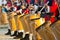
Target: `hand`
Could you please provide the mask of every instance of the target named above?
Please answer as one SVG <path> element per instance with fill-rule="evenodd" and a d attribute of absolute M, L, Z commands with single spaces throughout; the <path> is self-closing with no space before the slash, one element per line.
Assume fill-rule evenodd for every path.
<path fill-rule="evenodd" d="M 18 11 L 15 12 L 18 13 L 19 13 L 19 9 Z"/>
<path fill-rule="evenodd" d="M 52 16 L 50 17 L 54 17 L 56 16 Z"/>
<path fill-rule="evenodd" d="M 45 6 L 46 10 L 48 6 L 46 3 Z"/>

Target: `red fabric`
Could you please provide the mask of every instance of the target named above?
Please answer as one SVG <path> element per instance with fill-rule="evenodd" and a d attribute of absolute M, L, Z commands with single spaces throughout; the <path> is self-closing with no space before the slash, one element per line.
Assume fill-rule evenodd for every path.
<path fill-rule="evenodd" d="M 53 1 L 52 6 L 50 6 L 50 13 L 54 13 L 53 14 L 52 16 L 56 16 L 57 15 L 56 11 L 58 7 L 58 5 L 55 1 L 54 3 Z M 55 18 L 53 17 L 50 18 L 51 23 L 55 22 Z"/>
<path fill-rule="evenodd" d="M 24 13 L 24 14 L 28 14 L 29 10 L 27 8 Z"/>
<path fill-rule="evenodd" d="M 22 9 L 22 13 L 26 12 L 25 11 L 25 9 Z"/>
<path fill-rule="evenodd" d="M 39 2 L 37 1 L 39 0 L 34 0 L 35 3 Z"/>
<path fill-rule="evenodd" d="M 44 0 L 44 5 L 46 2 L 46 0 Z"/>
<path fill-rule="evenodd" d="M 26 0 L 27 3 L 30 4 L 30 0 Z"/>
<path fill-rule="evenodd" d="M 45 18 L 45 21 L 48 21 L 49 19 L 50 18 L 46 15 L 44 18 Z"/>
<path fill-rule="evenodd" d="M 55 22 L 55 18 L 53 17 L 50 18 L 51 23 L 54 23 Z"/>
<path fill-rule="evenodd" d="M 7 2 L 7 6 L 10 7 L 11 7 L 11 2 Z"/>
<path fill-rule="evenodd" d="M 52 0 L 53 2 L 52 1 L 52 6 L 50 6 L 50 13 L 54 13 L 53 14 L 52 16 L 56 16 L 57 14 L 56 9 L 57 11 L 58 5 L 54 0 Z M 55 18 L 53 17 L 50 18 L 51 23 L 55 22 Z M 48 20 L 48 17 L 46 15 L 45 20 Z M 44 0 L 44 2 L 45 4 L 47 0 Z"/>
<path fill-rule="evenodd" d="M 58 6 L 58 4 L 54 2 L 53 2 L 51 7 L 50 5 L 50 12 L 53 13 L 53 16 L 56 16 L 57 13 L 55 11 L 57 10 Z"/>

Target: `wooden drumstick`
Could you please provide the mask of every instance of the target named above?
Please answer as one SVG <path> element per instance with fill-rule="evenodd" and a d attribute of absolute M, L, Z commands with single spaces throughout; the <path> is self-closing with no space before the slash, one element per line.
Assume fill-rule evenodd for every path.
<path fill-rule="evenodd" d="M 45 7 L 45 4 L 42 9 L 40 10 L 40 14 L 41 12 Z M 49 2 L 49 0 L 46 4 L 46 6 Z"/>

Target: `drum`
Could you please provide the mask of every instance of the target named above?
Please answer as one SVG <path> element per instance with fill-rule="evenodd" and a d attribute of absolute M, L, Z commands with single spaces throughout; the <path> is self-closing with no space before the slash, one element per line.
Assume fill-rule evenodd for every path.
<path fill-rule="evenodd" d="M 13 12 L 11 13 L 10 13 L 8 18 L 10 27 L 11 29 L 11 31 L 16 31 L 17 27 L 16 29 L 16 22 L 14 17 L 15 13 Z"/>
<path fill-rule="evenodd" d="M 37 35 L 39 34 L 35 31 L 37 30 L 34 30 L 34 28 L 32 24 L 34 23 L 30 20 L 29 16 L 31 15 L 27 14 L 29 15 L 26 15 L 22 17 L 23 19 L 22 23 L 24 24 L 24 28 L 25 32 L 29 32 L 29 34 L 34 34 L 29 38 L 31 39 L 33 35 L 33 39 L 35 40 L 38 39 L 36 40 L 40 39 L 39 40 L 41 39 L 40 35 L 38 36 Z M 24 22 L 23 23 L 23 21 L 24 21 Z M 37 36 L 37 37 L 36 37 L 36 36 Z"/>
<path fill-rule="evenodd" d="M 28 21 L 29 21 L 28 15 L 23 15 L 25 16 L 20 17 L 20 19 L 23 25 L 25 32 L 29 32 L 30 34 L 30 27 L 29 29 L 30 26 Z"/>
<path fill-rule="evenodd" d="M 38 18 L 39 18 L 41 17 L 36 14 L 30 14 L 30 20 Z"/>
<path fill-rule="evenodd" d="M 21 15 L 16 15 L 15 18 L 16 23 L 17 27 L 17 30 L 21 31 L 19 30 L 24 30 L 23 25 L 21 19 L 20 20 Z M 22 18 L 22 20 L 23 20 L 23 19 Z"/>
<path fill-rule="evenodd" d="M 41 28 L 36 32 L 40 33 L 38 34 L 41 35 L 42 40 L 57 40 L 57 37 L 53 30 L 52 31 L 53 27 L 51 30 L 51 26 L 47 26 L 47 24 L 43 25 L 43 28 Z M 56 32 L 56 31 L 55 30 L 55 32 Z"/>
<path fill-rule="evenodd" d="M 48 26 L 48 23 L 47 23 L 42 26 L 43 27 L 37 30 L 39 31 L 36 31 L 40 34 L 38 35 L 41 35 L 42 40 L 59 40 L 60 39 L 58 35 L 60 35 L 59 32 L 59 26 L 58 26 L 60 23 L 59 24 L 60 21 L 59 21 L 55 23 L 51 26 Z"/>
<path fill-rule="evenodd" d="M 59 20 L 57 21 L 52 25 L 51 24 L 51 29 L 54 33 L 57 39 L 58 40 L 60 40 L 59 36 L 60 38 L 59 34 L 60 36 L 60 20 Z"/>
<path fill-rule="evenodd" d="M 31 19 L 34 23 L 34 28 L 36 29 L 45 23 L 45 18 L 40 18 L 40 16 L 36 14 L 34 14 L 30 16 L 30 21 Z"/>
<path fill-rule="evenodd" d="M 1 13 L 2 15 L 1 9 L 2 7 L 0 5 L 0 24 L 2 24 L 1 17 Z"/>
<path fill-rule="evenodd" d="M 1 20 L 3 25 L 4 24 L 8 24 L 7 13 L 2 13 Z"/>
<path fill-rule="evenodd" d="M 39 18 L 41 17 L 36 14 L 31 14 L 29 17 L 31 22 L 32 28 L 31 26 L 31 30 L 33 34 L 33 38 L 36 40 L 41 40 L 41 36 L 39 34 L 36 30 L 36 28 L 37 28 L 41 25 L 39 24 L 43 24 L 39 21 L 42 19 Z"/>

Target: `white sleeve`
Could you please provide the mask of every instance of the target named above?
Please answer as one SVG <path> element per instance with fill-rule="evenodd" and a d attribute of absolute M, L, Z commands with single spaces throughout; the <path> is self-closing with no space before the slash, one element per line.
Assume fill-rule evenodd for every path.
<path fill-rule="evenodd" d="M 19 12 L 22 13 L 22 9 L 20 9 Z"/>
<path fill-rule="evenodd" d="M 15 7 L 14 10 L 15 11 L 18 9 Z"/>
<path fill-rule="evenodd" d="M 45 12 L 49 13 L 50 12 L 50 8 L 51 7 L 47 6 L 47 11 Z"/>
<path fill-rule="evenodd" d="M 48 5 L 48 12 L 50 12 L 50 7 Z"/>
<path fill-rule="evenodd" d="M 34 5 L 34 9 L 37 10 L 38 8 L 38 6 Z"/>

